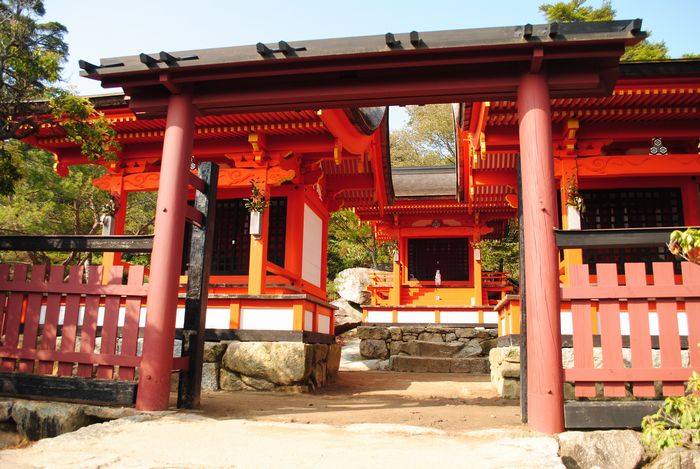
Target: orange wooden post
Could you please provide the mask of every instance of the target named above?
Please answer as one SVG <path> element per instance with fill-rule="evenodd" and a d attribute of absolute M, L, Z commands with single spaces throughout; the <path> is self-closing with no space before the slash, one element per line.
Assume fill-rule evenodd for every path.
<path fill-rule="evenodd" d="M 305 326 L 304 322 L 305 310 L 303 303 L 298 303 L 293 305 L 293 331 L 303 331 Z"/>
<path fill-rule="evenodd" d="M 268 235 L 269 214 L 269 208 L 261 212 L 262 234 L 259 238 L 251 234 L 249 263 L 248 294 L 257 295 L 263 294 L 265 290 L 267 267 Z M 266 187 L 264 190 L 267 193 Z"/>
<path fill-rule="evenodd" d="M 167 409 L 168 405 L 174 341 L 179 276 L 181 265 L 184 236 L 185 211 L 192 144 L 193 140 L 194 114 L 190 93 L 171 95 L 169 101 L 160 172 L 154 236 L 149 282 L 146 323 L 136 406 L 139 410 L 155 411 Z"/>
<path fill-rule="evenodd" d="M 397 252 L 394 257 L 392 273 L 392 284 L 390 290 L 390 304 L 395 306 L 400 305 L 401 299 L 401 283 L 402 285 L 401 276 L 401 263 Z"/>
<path fill-rule="evenodd" d="M 561 205 L 562 228 L 568 230 L 580 228 L 581 220 L 571 220 L 569 216 L 569 205 L 567 204 L 568 192 L 567 186 L 572 178 L 576 181 L 576 185 L 578 185 L 577 164 L 575 156 L 562 156 L 561 165 L 560 193 Z M 562 278 L 563 283 L 569 284 L 569 280 L 571 265 L 583 264 L 582 249 L 564 249 L 564 274 Z"/>
<path fill-rule="evenodd" d="M 523 74 L 519 84 L 517 100 L 519 119 L 519 133 L 521 157 L 525 263 L 528 324 L 527 332 L 528 400 L 528 424 L 531 429 L 548 433 L 557 433 L 564 430 L 563 406 L 563 375 L 561 353 L 560 312 L 560 296 L 558 266 L 558 256 L 554 235 L 557 217 L 553 157 L 549 91 L 546 76 L 542 74 Z"/>
<path fill-rule="evenodd" d="M 117 201 L 118 205 L 114 214 L 110 216 L 105 216 L 106 220 L 104 220 L 103 231 L 104 236 L 124 234 L 125 220 L 127 207 L 128 193 L 123 190 L 124 180 L 123 176 L 119 176 L 120 183 L 118 191 L 111 194 Z M 103 271 L 102 283 L 106 285 L 109 279 L 108 274 L 111 267 L 121 263 L 121 252 L 104 252 L 102 261 Z"/>
<path fill-rule="evenodd" d="M 478 261 L 476 255 L 477 249 L 475 249 L 471 252 L 473 252 L 474 262 L 473 260 L 474 291 L 474 295 L 475 301 L 470 304 L 475 305 L 481 305 L 488 304 L 488 301 L 484 301 L 483 295 L 482 278 L 482 268 L 480 255 Z M 480 233 L 476 231 L 473 239 L 474 243 L 478 243 L 480 240 Z"/>

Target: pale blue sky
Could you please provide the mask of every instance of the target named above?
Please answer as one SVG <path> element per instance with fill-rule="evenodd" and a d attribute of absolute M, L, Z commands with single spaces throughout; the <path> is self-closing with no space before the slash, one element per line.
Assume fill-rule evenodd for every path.
<path fill-rule="evenodd" d="M 256 0 L 119 0 L 45 0 L 47 19 L 59 21 L 68 28 L 67 42 L 70 48 L 70 57 L 65 69 L 65 78 L 82 94 L 98 94 L 114 91 L 102 89 L 97 82 L 79 77 L 78 58 L 98 64 L 99 58 L 155 52 L 207 48 L 270 42 L 407 32 L 412 30 L 425 31 L 513 25 L 545 22 L 537 7 L 545 1 L 517 0 L 500 1 L 450 0 L 324 0 Z M 700 18 L 700 0 L 612 0 L 619 19 L 643 18 L 643 29 L 653 31 L 653 39 L 666 41 L 674 58 L 690 52 L 700 53 L 698 25 Z M 589 5 L 600 6 L 601 0 L 589 0 Z"/>

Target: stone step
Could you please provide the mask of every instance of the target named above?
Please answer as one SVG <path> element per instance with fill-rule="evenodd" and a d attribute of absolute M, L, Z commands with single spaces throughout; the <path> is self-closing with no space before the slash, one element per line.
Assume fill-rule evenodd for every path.
<path fill-rule="evenodd" d="M 409 372 L 460 373 L 483 374 L 488 374 L 490 370 L 488 357 L 454 358 L 428 357 L 405 356 L 399 355 L 390 357 L 390 369 L 394 371 Z"/>
<path fill-rule="evenodd" d="M 409 342 L 395 342 L 390 345 L 390 349 L 391 355 L 396 355 L 405 354 L 417 357 L 450 358 L 467 358 L 482 355 L 483 351 L 481 346 L 476 340 L 467 342 L 454 341 L 449 343 L 418 340 L 414 340 Z"/>

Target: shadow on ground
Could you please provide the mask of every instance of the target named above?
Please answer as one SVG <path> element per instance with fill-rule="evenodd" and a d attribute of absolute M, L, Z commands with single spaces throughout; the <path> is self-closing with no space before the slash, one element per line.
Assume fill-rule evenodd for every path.
<path fill-rule="evenodd" d="M 492 388 L 488 377 L 462 374 L 410 373 L 367 371 L 340 372 L 336 382 L 318 392 L 309 394 L 288 394 L 269 392 L 214 392 L 203 394 L 201 414 L 218 419 L 243 419 L 292 423 L 325 424 L 340 426 L 362 423 L 395 424 L 431 427 L 451 432 L 456 432 L 486 428 L 524 428 L 520 422 L 520 411 L 518 401 L 500 399 Z"/>

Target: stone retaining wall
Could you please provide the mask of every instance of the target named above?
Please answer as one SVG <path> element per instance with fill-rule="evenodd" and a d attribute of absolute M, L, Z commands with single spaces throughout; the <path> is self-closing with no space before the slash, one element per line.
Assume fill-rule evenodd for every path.
<path fill-rule="evenodd" d="M 380 368 L 397 371 L 489 373 L 487 356 L 490 349 L 496 345 L 497 330 L 473 327 L 433 325 L 424 326 L 362 326 L 357 328 L 357 334 L 360 339 L 360 353 L 364 359 L 378 359 L 386 361 Z"/>
<path fill-rule="evenodd" d="M 491 378 L 492 385 L 496 388 L 500 396 L 509 399 L 520 399 L 520 348 L 515 346 L 492 348 L 489 353 L 489 357 Z"/>
<path fill-rule="evenodd" d="M 202 389 L 207 390 L 242 391 L 267 391 L 271 390 L 306 391 L 322 387 L 337 376 L 340 360 L 340 346 L 335 344 L 307 344 L 299 342 L 205 342 L 205 348 L 202 381 Z"/>

